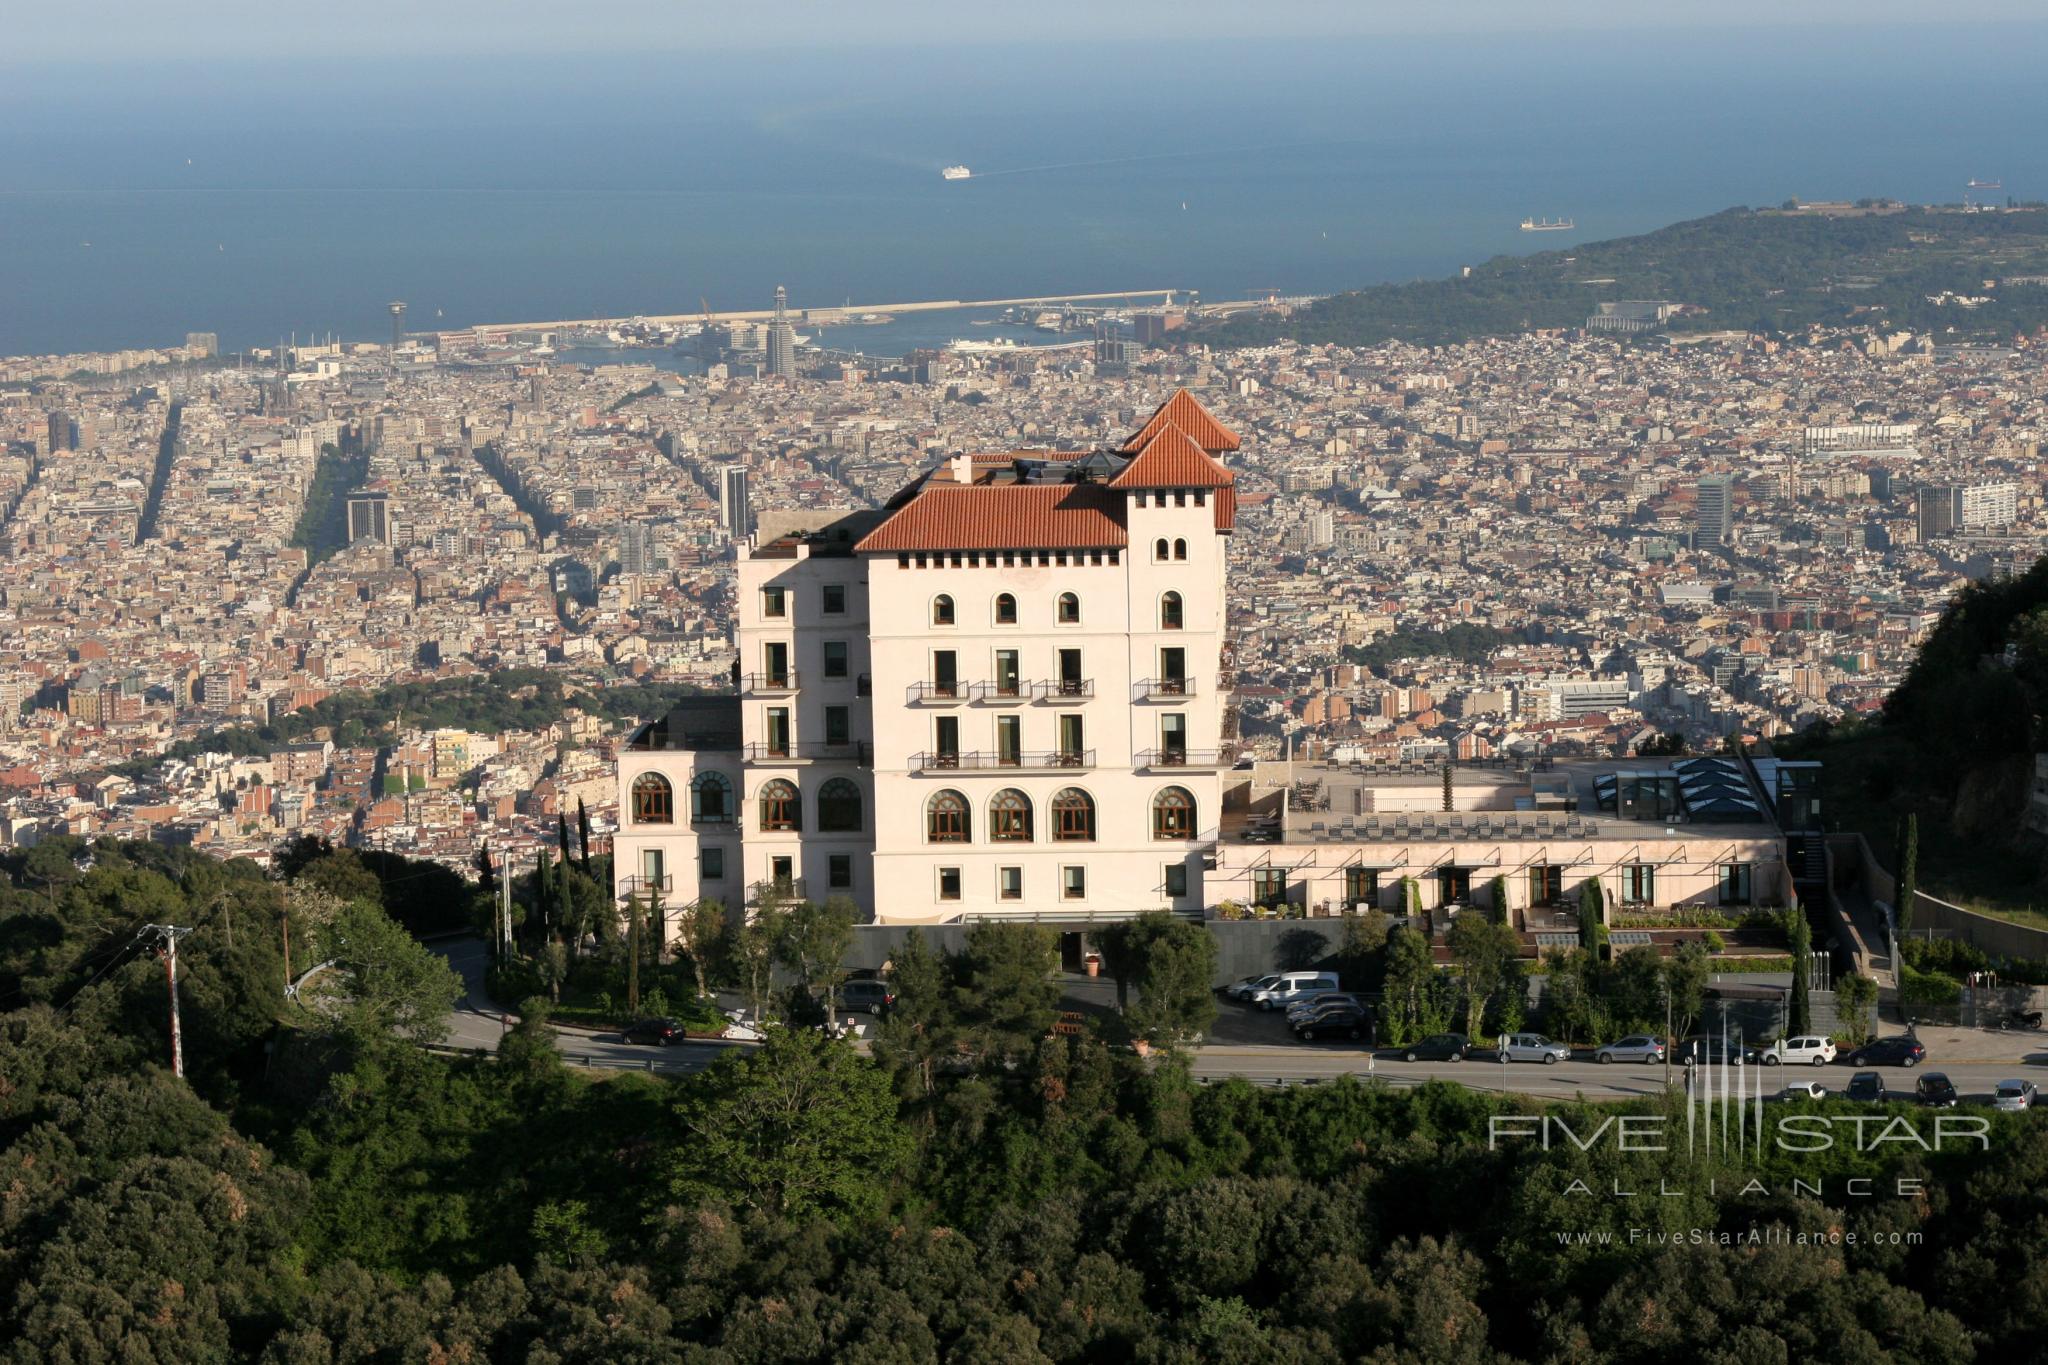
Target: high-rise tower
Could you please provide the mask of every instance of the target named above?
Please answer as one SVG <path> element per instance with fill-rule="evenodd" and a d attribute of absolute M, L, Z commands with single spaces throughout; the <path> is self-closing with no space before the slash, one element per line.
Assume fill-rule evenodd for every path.
<path fill-rule="evenodd" d="M 721 468 L 720 489 L 721 520 L 727 536 L 735 541 L 743 541 L 753 531 L 748 470 L 744 467 L 736 464 Z"/>
<path fill-rule="evenodd" d="M 767 349 L 767 374 L 778 377 L 794 377 L 796 372 L 794 348 L 795 342 L 793 327 L 787 316 L 787 294 L 784 286 L 778 285 L 775 291 L 774 313 L 769 331 Z"/>
<path fill-rule="evenodd" d="M 1733 518 L 1733 477 L 1723 473 L 1703 476 L 1698 482 L 1696 492 L 1696 546 L 1725 545 L 1730 537 Z"/>
<path fill-rule="evenodd" d="M 404 301 L 393 301 L 387 305 L 392 321 L 391 349 L 395 352 L 403 343 L 403 321 L 407 306 Z"/>

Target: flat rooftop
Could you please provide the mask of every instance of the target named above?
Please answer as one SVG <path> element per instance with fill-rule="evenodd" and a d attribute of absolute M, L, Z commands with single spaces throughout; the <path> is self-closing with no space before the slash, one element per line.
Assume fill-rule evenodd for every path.
<path fill-rule="evenodd" d="M 1246 802 L 1225 812 L 1219 831 L 1226 842 L 1305 844 L 1437 843 L 1568 840 L 1717 839 L 1777 839 L 1780 832 L 1740 761 L 1716 758 L 1670 760 L 1647 758 L 1459 765 L 1452 768 L 1451 809 L 1445 810 L 1442 764 L 1389 767 L 1277 761 L 1254 765 Z"/>

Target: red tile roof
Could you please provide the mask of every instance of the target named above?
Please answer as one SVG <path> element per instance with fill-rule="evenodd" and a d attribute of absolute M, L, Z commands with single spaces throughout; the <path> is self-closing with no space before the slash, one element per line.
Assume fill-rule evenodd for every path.
<path fill-rule="evenodd" d="M 1117 489 L 1165 488 L 1170 489 L 1223 488 L 1232 487 L 1234 476 L 1177 426 L 1168 424 L 1160 428 L 1107 486 Z"/>
<path fill-rule="evenodd" d="M 1240 439 L 1218 422 L 1187 389 L 1179 389 L 1162 404 L 1140 430 L 1121 447 L 1126 453 L 1138 451 L 1154 438 L 1162 427 L 1170 425 L 1179 428 L 1205 450 L 1213 453 L 1239 450 Z"/>
<path fill-rule="evenodd" d="M 1123 519 L 1124 497 L 1097 483 L 1032 485 L 928 485 L 855 546 L 856 552 L 1123 548 L 1128 541 Z"/>

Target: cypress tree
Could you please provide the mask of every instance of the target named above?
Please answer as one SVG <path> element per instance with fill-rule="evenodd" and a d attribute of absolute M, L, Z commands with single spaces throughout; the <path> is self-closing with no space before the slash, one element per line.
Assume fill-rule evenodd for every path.
<path fill-rule="evenodd" d="M 1908 813 L 1903 819 L 1900 840 L 1900 865 L 1896 891 L 1895 924 L 1902 935 L 1911 928 L 1917 894 L 1917 813 Z"/>
<path fill-rule="evenodd" d="M 545 851 L 536 852 L 535 894 L 536 902 L 536 919 L 544 937 L 550 923 L 549 909 L 552 892 L 549 864 Z"/>
<path fill-rule="evenodd" d="M 586 805 L 580 796 L 577 803 L 578 825 L 581 869 L 587 877 L 591 875 L 590 828 Z"/>

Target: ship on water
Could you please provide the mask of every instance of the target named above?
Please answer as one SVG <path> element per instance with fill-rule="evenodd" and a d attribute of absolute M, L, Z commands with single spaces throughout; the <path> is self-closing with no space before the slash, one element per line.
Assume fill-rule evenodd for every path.
<path fill-rule="evenodd" d="M 1526 232 L 1561 231 L 1575 229 L 1575 221 L 1569 218 L 1553 220 L 1545 219 L 1525 218 L 1520 225 L 1520 230 Z"/>
<path fill-rule="evenodd" d="M 971 177 L 972 171 L 966 166 L 957 164 L 944 167 L 941 172 L 943 178 L 947 180 L 963 180 Z"/>
<path fill-rule="evenodd" d="M 1974 189 L 2002 189 L 2002 181 L 1998 179 L 1983 179 L 1973 178 L 1967 182 L 1967 188 Z"/>

